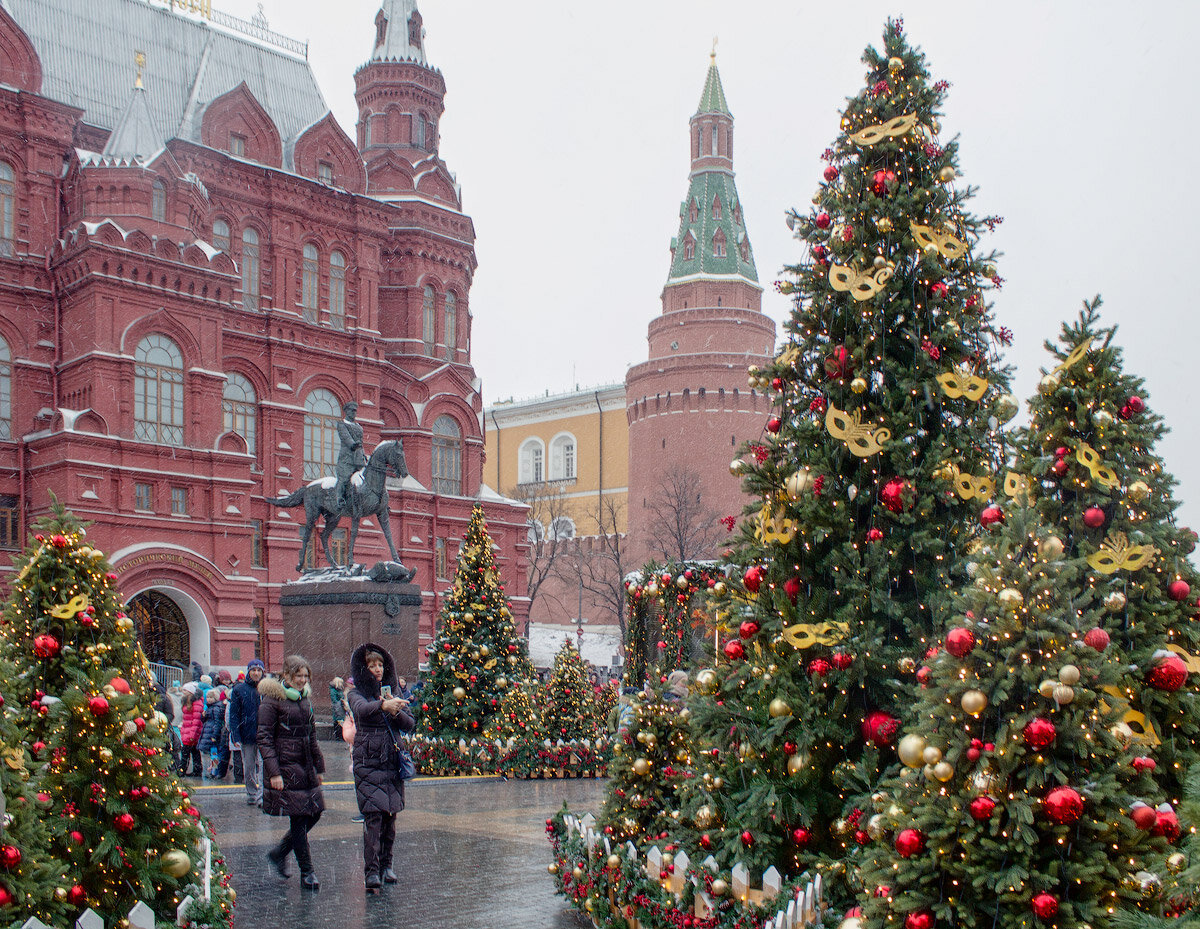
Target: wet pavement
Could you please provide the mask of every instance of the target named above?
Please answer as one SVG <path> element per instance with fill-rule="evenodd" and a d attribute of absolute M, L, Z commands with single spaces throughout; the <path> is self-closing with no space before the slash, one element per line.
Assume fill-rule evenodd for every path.
<path fill-rule="evenodd" d="M 401 881 L 369 897 L 364 890 L 362 863 L 362 825 L 350 820 L 357 813 L 346 746 L 335 742 L 321 744 L 326 760 L 325 814 L 309 835 L 320 891 L 301 891 L 297 875 L 283 882 L 269 870 L 264 855 L 286 830 L 287 819 L 267 816 L 245 803 L 244 788 L 186 778 L 199 807 L 213 823 L 219 845 L 232 870 L 237 897 L 235 929 L 281 926 L 287 929 L 501 929 L 586 929 L 591 923 L 556 897 L 546 868 L 551 859 L 543 822 L 566 801 L 578 811 L 598 810 L 603 798 L 603 781 L 592 779 L 505 781 L 498 778 L 419 778 L 406 788 L 406 810 L 398 815 L 394 867 Z"/>

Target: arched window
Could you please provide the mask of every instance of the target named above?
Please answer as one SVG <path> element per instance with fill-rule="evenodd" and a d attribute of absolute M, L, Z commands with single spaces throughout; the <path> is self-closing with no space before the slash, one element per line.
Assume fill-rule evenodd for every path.
<path fill-rule="evenodd" d="M 453 418 L 444 415 L 437 418 L 433 424 L 432 471 L 434 493 L 450 495 L 462 495 L 461 469 L 461 461 L 462 447 L 460 430 Z"/>
<path fill-rule="evenodd" d="M 246 309 L 255 310 L 259 308 L 260 286 L 260 258 L 259 237 L 253 228 L 245 228 L 242 234 L 242 271 L 243 305 Z"/>
<path fill-rule="evenodd" d="M 726 238 L 722 230 L 718 229 L 713 237 L 712 244 L 712 253 L 714 257 L 722 258 L 726 256 Z"/>
<path fill-rule="evenodd" d="M 521 445 L 519 451 L 519 471 L 518 480 L 520 484 L 533 483 L 540 483 L 544 481 L 544 447 L 541 439 L 529 438 Z"/>
<path fill-rule="evenodd" d="M 689 235 L 684 242 L 684 260 L 693 260 L 695 256 L 695 240 Z"/>
<path fill-rule="evenodd" d="M 314 323 L 318 321 L 319 265 L 319 254 L 315 245 L 309 243 L 304 245 L 303 250 L 301 302 L 305 320 Z"/>
<path fill-rule="evenodd" d="M 693 200 L 690 205 L 689 210 L 689 218 L 690 222 L 696 222 L 698 218 L 699 209 L 695 200 Z"/>
<path fill-rule="evenodd" d="M 135 438 L 150 442 L 179 445 L 183 444 L 183 358 L 178 346 L 168 337 L 155 333 L 147 336 L 140 341 L 135 352 Z"/>
<path fill-rule="evenodd" d="M 432 286 L 426 285 L 423 291 L 422 324 L 422 335 L 425 354 L 433 357 L 435 340 L 435 314 L 434 305 L 435 295 Z"/>
<path fill-rule="evenodd" d="M 567 480 L 576 478 L 576 444 L 574 436 L 567 434 L 555 437 L 550 446 L 550 462 L 549 471 L 551 480 Z"/>
<path fill-rule="evenodd" d="M 444 300 L 445 329 L 444 338 L 446 350 L 446 359 L 453 362 L 456 348 L 457 322 L 457 302 L 455 293 L 447 291 Z"/>
<path fill-rule="evenodd" d="M 257 455 L 256 434 L 257 416 L 256 395 L 252 384 L 245 376 L 232 371 L 227 377 L 223 393 L 224 431 L 234 432 L 243 437 L 251 455 Z"/>
<path fill-rule="evenodd" d="M 346 259 L 341 252 L 336 250 L 331 253 L 330 258 L 329 308 L 330 318 L 330 324 L 336 329 L 345 329 Z"/>
<path fill-rule="evenodd" d="M 166 218 L 166 185 L 160 180 L 155 180 L 152 189 L 152 219 L 160 222 L 164 222 Z"/>
<path fill-rule="evenodd" d="M 718 127 L 714 124 L 711 128 L 711 155 L 715 156 L 719 154 L 718 149 Z"/>
<path fill-rule="evenodd" d="M 527 520 L 527 538 L 532 543 L 537 543 L 543 541 L 546 537 L 546 527 L 538 520 L 531 517 Z"/>
<path fill-rule="evenodd" d="M 231 245 L 230 227 L 226 221 L 218 219 L 213 222 L 212 231 L 212 245 L 220 250 L 229 252 Z"/>
<path fill-rule="evenodd" d="M 319 388 L 310 392 L 305 399 L 304 444 L 304 479 L 309 480 L 334 475 L 338 449 L 337 425 L 342 416 L 341 404 L 330 391 Z"/>
<path fill-rule="evenodd" d="M 715 220 L 722 220 L 722 210 L 719 195 L 715 195 L 712 206 L 712 218 Z"/>
<path fill-rule="evenodd" d="M 553 540 L 563 540 L 575 538 L 576 533 L 576 528 L 572 518 L 565 516 L 557 516 L 552 520 L 550 528 L 550 535 Z"/>
<path fill-rule="evenodd" d="M 0 161 L 0 256 L 11 257 L 14 253 L 15 225 L 15 175 L 12 166 L 6 162 Z"/>
<path fill-rule="evenodd" d="M 11 380 L 11 353 L 6 341 L 0 338 L 0 440 L 10 440 L 12 436 Z"/>

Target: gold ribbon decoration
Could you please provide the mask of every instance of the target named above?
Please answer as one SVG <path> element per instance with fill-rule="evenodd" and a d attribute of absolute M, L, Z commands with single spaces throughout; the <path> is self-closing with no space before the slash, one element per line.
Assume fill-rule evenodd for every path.
<path fill-rule="evenodd" d="M 891 430 L 883 426 L 874 430 L 861 423 L 861 413 L 857 411 L 847 412 L 838 409 L 830 403 L 825 421 L 828 432 L 845 443 L 853 455 L 866 458 L 882 450 L 883 444 L 891 438 Z"/>
<path fill-rule="evenodd" d="M 977 401 L 981 399 L 988 389 L 989 381 L 975 374 L 968 365 L 962 364 L 947 372 L 938 376 L 937 380 L 941 386 L 944 393 L 951 398 L 965 397 L 970 400 Z"/>
<path fill-rule="evenodd" d="M 1017 498 L 1023 495 L 1025 500 L 1032 501 L 1032 489 L 1029 477 L 1009 470 L 1006 475 L 1003 487 L 1005 493 L 1008 497 Z"/>
<path fill-rule="evenodd" d="M 1090 348 L 1095 336 L 1090 336 L 1082 342 L 1077 345 L 1057 367 L 1053 369 L 1055 373 L 1066 371 L 1080 360 L 1085 357 Z"/>
<path fill-rule="evenodd" d="M 995 494 L 996 484 L 994 478 L 984 475 L 978 477 L 962 473 L 956 465 L 948 464 L 943 469 L 944 475 L 952 484 L 959 497 L 964 500 L 976 499 L 985 500 L 989 499 Z"/>
<path fill-rule="evenodd" d="M 55 606 L 50 609 L 50 615 L 55 618 L 62 619 L 71 619 L 88 608 L 89 604 L 88 598 L 86 594 L 78 594 L 70 599 L 67 603 Z"/>
<path fill-rule="evenodd" d="M 786 511 L 782 503 L 777 510 L 773 507 L 772 502 L 768 500 L 760 511 L 756 528 L 754 533 L 762 542 L 767 543 L 775 542 L 781 544 L 787 544 L 793 539 L 796 533 L 796 522 L 786 517 Z"/>
<path fill-rule="evenodd" d="M 884 123 L 865 127 L 849 136 L 850 141 L 861 146 L 872 146 L 883 139 L 903 136 L 912 130 L 917 123 L 917 118 L 915 114 L 907 114 L 892 119 Z"/>
<path fill-rule="evenodd" d="M 894 266 L 890 262 L 885 267 L 862 270 L 846 265 L 831 265 L 829 273 L 829 281 L 834 290 L 849 292 L 854 300 L 861 302 L 870 299 L 879 293 L 894 273 Z"/>
<path fill-rule="evenodd" d="M 923 250 L 929 245 L 933 245 L 942 256 L 952 260 L 962 256 L 966 253 L 967 248 L 966 244 L 952 234 L 945 232 L 940 232 L 929 226 L 925 226 L 912 222 L 910 226 L 910 230 L 919 247 Z"/>
<path fill-rule="evenodd" d="M 782 630 L 782 636 L 787 642 L 797 649 L 804 650 L 817 645 L 830 646 L 842 641 L 849 632 L 849 624 L 830 621 L 811 624 L 795 624 Z"/>
<path fill-rule="evenodd" d="M 1123 692 L 1114 685 L 1106 685 L 1100 689 L 1114 698 L 1114 704 L 1117 710 L 1122 712 L 1121 722 L 1125 723 L 1133 733 L 1133 741 L 1139 742 L 1152 747 L 1160 745 L 1160 740 L 1152 722 L 1141 712 L 1132 708 L 1130 702 Z M 1099 704 L 1101 711 L 1107 713 L 1111 709 L 1107 701 L 1100 699 Z"/>
<path fill-rule="evenodd" d="M 1096 483 L 1108 489 L 1115 489 L 1120 483 L 1116 473 L 1113 469 L 1104 465 L 1101 457 L 1092 447 L 1085 443 L 1080 443 L 1076 451 L 1076 458 L 1082 464 L 1087 467 Z"/>
<path fill-rule="evenodd" d="M 8 746 L 0 748 L 0 755 L 8 768 L 14 771 L 20 771 L 24 769 L 24 752 L 19 748 Z"/>
<path fill-rule="evenodd" d="M 1100 574 L 1111 575 L 1122 569 L 1129 571 L 1135 571 L 1152 563 L 1158 551 L 1153 545 L 1129 545 L 1124 532 L 1114 531 L 1109 534 L 1096 552 L 1087 557 L 1087 563 Z"/>

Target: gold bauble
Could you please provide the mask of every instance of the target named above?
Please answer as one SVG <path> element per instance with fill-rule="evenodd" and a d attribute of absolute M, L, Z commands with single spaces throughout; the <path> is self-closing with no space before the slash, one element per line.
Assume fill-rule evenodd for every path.
<path fill-rule="evenodd" d="M 1120 611 L 1126 606 L 1126 597 L 1121 591 L 1114 591 L 1106 596 L 1104 600 L 1104 606 L 1110 612 L 1115 613 Z"/>
<path fill-rule="evenodd" d="M 1060 377 L 1055 372 L 1042 377 L 1039 382 L 1039 389 L 1042 394 L 1047 395 L 1054 393 L 1058 388 L 1060 384 Z"/>
<path fill-rule="evenodd" d="M 667 868 L 673 863 L 674 859 L 672 854 L 668 852 L 664 852 L 661 857 L 661 862 L 663 867 Z"/>
<path fill-rule="evenodd" d="M 714 811 L 710 805 L 704 804 L 697 809 L 694 815 L 694 819 L 696 826 L 703 829 L 711 825 L 715 820 Z"/>
<path fill-rule="evenodd" d="M 1142 870 L 1135 873 L 1134 878 L 1144 897 L 1150 898 L 1156 895 L 1162 888 L 1162 882 L 1158 875 L 1152 872 Z"/>
<path fill-rule="evenodd" d="M 923 763 L 923 755 L 926 745 L 924 738 L 916 734 L 909 734 L 901 738 L 897 747 L 899 757 L 903 764 L 914 769 Z"/>
<path fill-rule="evenodd" d="M 676 588 L 687 589 L 690 583 L 686 576 L 682 574 L 675 579 Z"/>
<path fill-rule="evenodd" d="M 1109 411 L 1103 409 L 1099 409 L 1092 413 L 1092 421 L 1098 428 L 1105 428 L 1113 423 L 1114 418 Z"/>
<path fill-rule="evenodd" d="M 103 695 L 110 701 L 117 699 L 118 693 L 113 685 L 109 684 L 105 684 L 102 688 Z"/>
<path fill-rule="evenodd" d="M 939 170 L 938 178 L 943 182 L 951 182 L 956 176 L 956 170 L 951 166 L 946 166 Z"/>
<path fill-rule="evenodd" d="M 851 826 L 847 820 L 843 818 L 838 818 L 833 824 L 833 829 L 836 834 L 843 835 L 850 831 Z"/>
<path fill-rule="evenodd" d="M 1150 487 L 1144 482 L 1139 480 L 1130 484 L 1127 490 L 1127 494 L 1131 501 L 1135 503 L 1139 503 L 1146 499 L 1149 493 Z"/>
<path fill-rule="evenodd" d="M 615 854 L 609 854 L 607 861 L 607 866 L 611 868 L 617 868 L 621 865 L 621 860 L 619 856 Z"/>
<path fill-rule="evenodd" d="M 718 776 L 713 778 L 713 787 L 718 790 L 719 790 L 723 787 L 724 781 L 723 777 Z"/>
<path fill-rule="evenodd" d="M 955 771 L 954 767 L 948 762 L 944 760 L 934 765 L 933 769 L 934 777 L 940 782 L 944 783 L 953 778 Z"/>
<path fill-rule="evenodd" d="M 107 747 L 101 747 L 98 752 L 99 758 L 106 763 L 111 762 L 113 758 L 113 752 Z"/>
<path fill-rule="evenodd" d="M 792 715 L 792 710 L 788 703 L 782 699 L 777 697 L 770 702 L 768 710 L 771 717 L 776 718 Z"/>
<path fill-rule="evenodd" d="M 516 655 L 507 655 L 506 661 L 510 666 L 514 666 L 517 664 L 518 660 Z"/>
<path fill-rule="evenodd" d="M 1006 393 L 999 396 L 994 403 L 993 409 L 998 420 L 1002 423 L 1006 423 L 1012 420 L 1019 411 L 1020 407 L 1017 397 L 1011 393 Z"/>
<path fill-rule="evenodd" d="M 862 929 L 862 922 L 860 918 L 856 917 L 847 917 L 838 924 L 838 929 Z"/>
<path fill-rule="evenodd" d="M 503 689 L 507 687 L 508 683 L 507 679 L 502 676 L 496 678 L 495 684 L 498 689 Z"/>
<path fill-rule="evenodd" d="M 931 764 L 924 764 L 922 771 L 923 775 L 928 781 L 932 782 L 936 780 L 935 770 L 935 766 Z"/>
<path fill-rule="evenodd" d="M 882 255 L 877 255 L 873 260 L 873 266 L 878 269 L 882 269 L 888 267 L 889 263 L 888 259 Z"/>
<path fill-rule="evenodd" d="M 939 249 L 936 243 L 930 242 L 924 247 L 923 251 L 926 258 L 935 259 L 940 255 Z"/>
<path fill-rule="evenodd" d="M 695 682 L 697 689 L 703 694 L 710 694 L 716 691 L 718 683 L 717 674 L 711 669 L 702 669 L 696 675 Z"/>
<path fill-rule="evenodd" d="M 797 753 L 789 756 L 787 763 L 787 770 L 789 775 L 798 775 L 808 767 L 809 757 L 806 753 Z"/>
<path fill-rule="evenodd" d="M 54 895 L 57 900 L 62 901 L 66 899 L 67 895 L 67 889 L 62 886 L 55 888 Z"/>
<path fill-rule="evenodd" d="M 866 831 L 873 840 L 877 840 L 881 838 L 885 831 L 886 827 L 885 819 L 883 815 L 878 813 L 873 815 L 868 819 Z"/>
<path fill-rule="evenodd" d="M 1187 860 L 1186 856 L 1182 853 L 1177 852 L 1172 854 L 1168 857 L 1166 862 L 1168 870 L 1172 873 L 1178 873 L 1186 866 Z"/>
<path fill-rule="evenodd" d="M 172 849 L 163 853 L 160 858 L 162 870 L 173 877 L 180 878 L 189 873 L 192 868 L 192 862 L 187 852 L 179 849 Z"/>
<path fill-rule="evenodd" d="M 646 731 L 639 731 L 635 737 L 637 742 L 644 744 L 646 743 L 648 734 Z"/>
<path fill-rule="evenodd" d="M 1020 591 L 1014 588 L 1004 588 L 998 595 L 998 600 L 1002 608 L 1009 612 L 1016 612 L 1022 605 L 1024 600 L 1023 595 Z"/>
<path fill-rule="evenodd" d="M 1053 700 L 1059 705 L 1064 706 L 1069 704 L 1075 699 L 1075 692 L 1073 688 L 1064 684 L 1059 684 L 1055 686 L 1052 695 Z"/>
<path fill-rule="evenodd" d="M 651 766 L 649 760 L 643 758 L 639 758 L 634 761 L 632 766 L 634 773 L 640 776 L 644 776 L 649 773 Z"/>
<path fill-rule="evenodd" d="M 882 217 L 876 220 L 876 224 L 879 231 L 885 233 L 890 232 L 894 226 L 889 217 Z"/>
<path fill-rule="evenodd" d="M 582 867 L 577 866 L 573 868 L 572 873 L 573 877 L 577 880 L 581 879 L 585 873 Z"/>
<path fill-rule="evenodd" d="M 1000 778 L 989 770 L 985 768 L 975 773 L 971 778 L 970 785 L 972 790 L 978 795 L 992 794 L 998 790 L 1000 786 Z"/>
<path fill-rule="evenodd" d="M 904 66 L 903 60 L 899 57 L 891 57 L 888 61 L 888 67 L 890 72 L 895 73 L 901 71 Z"/>
<path fill-rule="evenodd" d="M 812 480 L 812 476 L 809 468 L 800 468 L 786 480 L 786 492 L 793 500 L 797 500 L 810 487 Z"/>
<path fill-rule="evenodd" d="M 739 476 L 746 470 L 747 466 L 745 462 L 741 459 L 735 459 L 730 462 L 729 469 L 730 474 L 734 476 Z"/>
<path fill-rule="evenodd" d="M 941 750 L 934 746 L 926 746 L 922 754 L 922 759 L 925 764 L 930 765 L 934 765 L 942 760 L 942 754 Z"/>
<path fill-rule="evenodd" d="M 1062 539 L 1055 535 L 1050 535 L 1043 539 L 1038 546 L 1038 550 L 1041 557 L 1046 560 L 1051 561 L 1060 559 L 1065 549 Z"/>
<path fill-rule="evenodd" d="M 1053 690 L 1060 684 L 1052 679 L 1045 679 L 1040 684 L 1038 690 L 1039 694 L 1043 697 L 1049 699 L 1053 696 Z"/>
<path fill-rule="evenodd" d="M 646 586 L 646 593 L 651 596 L 655 596 L 659 593 L 659 589 L 658 584 L 652 583 Z"/>
<path fill-rule="evenodd" d="M 655 747 L 657 740 L 655 733 L 647 733 L 646 736 L 645 743 L 648 748 L 652 749 Z"/>
<path fill-rule="evenodd" d="M 716 597 L 724 597 L 728 590 L 727 586 L 724 581 L 719 581 L 714 584 L 712 591 Z"/>
<path fill-rule="evenodd" d="M 850 386 L 853 392 L 857 394 L 860 394 L 866 391 L 867 387 L 867 382 L 862 377 L 856 377 L 851 382 Z"/>
<path fill-rule="evenodd" d="M 916 668 L 916 660 L 909 656 L 904 656 L 898 663 L 899 670 L 903 673 L 912 673 Z"/>
<path fill-rule="evenodd" d="M 490 654 L 490 648 L 486 645 L 481 645 L 478 650 L 480 656 L 487 658 Z"/>
<path fill-rule="evenodd" d="M 719 897 L 725 895 L 728 890 L 728 883 L 722 879 L 719 878 L 712 880 L 711 887 L 712 894 Z"/>
<path fill-rule="evenodd" d="M 970 715 L 977 717 L 986 709 L 988 701 L 986 695 L 981 691 L 974 688 L 963 693 L 960 702 L 962 709 Z"/>
<path fill-rule="evenodd" d="M 1078 683 L 1081 677 L 1080 669 L 1076 666 L 1071 664 L 1067 664 L 1060 669 L 1059 676 L 1059 680 L 1063 685 L 1073 686 Z"/>
<path fill-rule="evenodd" d="M 466 690 L 461 687 L 455 687 L 452 691 L 452 695 L 454 699 L 460 701 L 464 699 L 466 695 Z"/>

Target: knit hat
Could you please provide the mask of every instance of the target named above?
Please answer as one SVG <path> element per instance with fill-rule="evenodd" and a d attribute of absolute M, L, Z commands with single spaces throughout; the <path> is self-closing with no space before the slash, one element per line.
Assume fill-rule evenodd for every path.
<path fill-rule="evenodd" d="M 200 678 L 200 684 L 212 685 L 212 677 L 208 674 L 203 674 Z"/>
<path fill-rule="evenodd" d="M 667 680 L 667 689 L 676 696 L 682 698 L 686 697 L 688 693 L 688 677 L 686 672 L 678 669 L 671 672 Z"/>
<path fill-rule="evenodd" d="M 264 663 L 261 659 L 253 658 L 247 663 L 247 672 L 256 668 L 257 668 L 265 672 L 266 668 Z"/>

